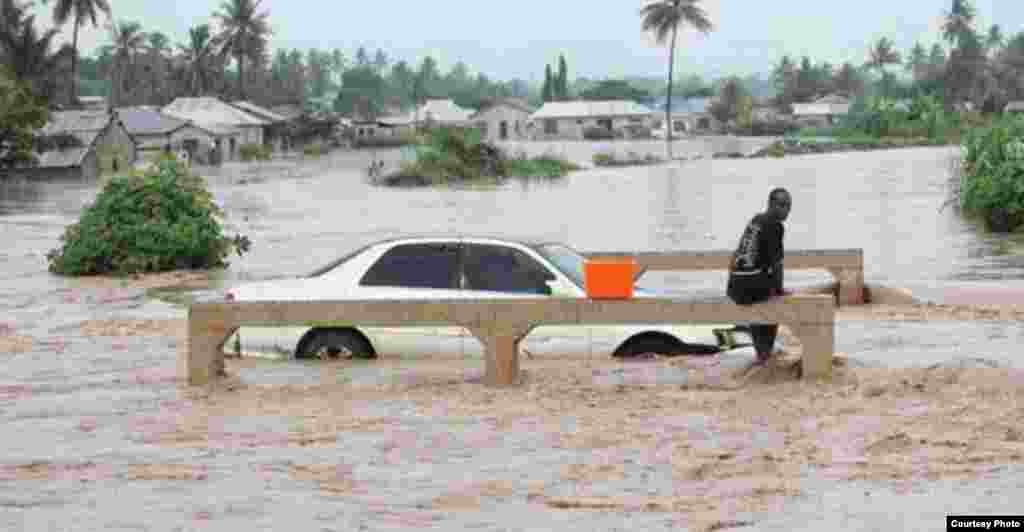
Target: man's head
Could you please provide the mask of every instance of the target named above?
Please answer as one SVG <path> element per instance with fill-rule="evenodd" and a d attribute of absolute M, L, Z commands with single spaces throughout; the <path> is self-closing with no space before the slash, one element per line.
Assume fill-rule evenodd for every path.
<path fill-rule="evenodd" d="M 785 188 L 776 188 L 771 191 L 769 195 L 767 212 L 781 222 L 786 220 L 791 209 L 792 201 L 790 193 Z"/>

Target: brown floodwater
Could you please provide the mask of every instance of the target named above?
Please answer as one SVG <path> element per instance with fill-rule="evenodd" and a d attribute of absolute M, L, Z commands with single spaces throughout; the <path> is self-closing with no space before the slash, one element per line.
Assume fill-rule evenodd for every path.
<path fill-rule="evenodd" d="M 152 438 L 195 404 L 176 387 L 175 358 L 181 340 L 160 330 L 185 316 L 184 307 L 149 296 L 144 288 L 47 274 L 45 254 L 97 193 L 96 183 L 1 183 L 0 188 L 0 397 L 0 530 L 279 530 L 283 521 L 300 530 L 469 529 L 490 530 L 560 529 L 571 530 L 680 529 L 677 520 L 658 512 L 572 511 L 542 508 L 498 490 L 478 511 L 432 512 L 420 506 L 471 472 L 512 482 L 539 482 L 550 496 L 577 489 L 556 475 L 561 464 L 588 459 L 571 449 L 547 449 L 529 433 L 509 435 L 505 446 L 470 447 L 436 460 L 404 462 L 400 469 L 372 458 L 385 435 L 338 431 L 335 444 L 305 446 L 267 435 L 287 434 L 298 420 L 276 415 L 212 416 L 211 446 L 161 445 Z M 512 182 L 491 188 L 389 189 L 368 185 L 362 176 L 371 152 L 340 152 L 311 162 L 284 161 L 201 170 L 225 213 L 227 229 L 250 236 L 253 251 L 213 277 L 212 287 L 308 272 L 347 251 L 380 238 L 410 232 L 482 233 L 551 238 L 585 250 L 723 249 L 733 247 L 746 220 L 763 207 L 770 188 L 786 186 L 795 199 L 786 234 L 787 248 L 864 248 L 867 282 L 909 288 L 924 301 L 1015 303 L 1024 300 L 1024 235 L 990 235 L 952 209 L 939 209 L 946 200 L 949 162 L 957 149 L 925 148 L 751 160 L 708 160 L 714 151 L 754 151 L 765 139 L 713 139 L 681 141 L 675 153 L 693 159 L 654 167 L 585 170 L 553 182 Z M 1012 513 L 1006 502 L 1024 493 L 1019 469 L 999 468 L 987 478 L 929 484 L 886 505 L 895 489 L 884 483 L 837 483 L 807 473 L 802 497 L 788 500 L 785 512 L 749 513 L 736 518 L 760 529 L 935 529 L 945 513 Z M 837 349 L 861 365 L 904 366 L 965 363 L 1022 367 L 1019 352 L 1024 336 L 1020 322 L 845 320 L 837 324 Z M 661 153 L 661 143 L 565 143 L 510 144 L 533 154 L 552 152 L 584 164 L 603 149 Z M 394 397 L 365 407 L 390 418 L 418 449 L 440 428 L 413 412 L 408 402 Z M 623 481 L 597 488 L 646 495 L 671 492 L 674 480 L 635 456 Z M 645 276 L 641 284 L 678 294 L 721 292 L 724 274 L 659 273 Z M 316 366 L 267 362 L 240 373 L 244 381 L 260 384 L 302 384 L 321 375 Z M 340 498 L 310 487 L 325 479 L 364 486 L 367 492 Z M 823 272 L 786 272 L 791 286 L 812 285 L 829 279 Z M 133 334 L 101 332 L 96 323 L 135 323 Z M 403 158 L 399 149 L 374 153 L 392 169 Z M 359 380 L 386 378 L 369 366 L 352 372 Z M 545 347 L 552 352 L 574 347 L 555 339 Z M 310 467 L 324 463 L 340 464 L 327 473 Z M 735 353 L 723 359 L 737 361 L 750 354 Z M 449 341 L 436 338 L 430 350 Z"/>

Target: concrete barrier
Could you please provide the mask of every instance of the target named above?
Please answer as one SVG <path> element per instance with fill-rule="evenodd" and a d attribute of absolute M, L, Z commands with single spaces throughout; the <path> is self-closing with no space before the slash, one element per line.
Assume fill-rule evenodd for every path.
<path fill-rule="evenodd" d="M 784 269 L 820 269 L 830 271 L 839 286 L 837 297 L 840 305 L 859 305 L 865 303 L 863 249 L 816 249 L 814 250 L 789 250 L 785 252 Z M 673 271 L 728 270 L 733 254 L 732 250 L 710 250 L 705 251 L 630 252 L 610 251 L 599 251 L 582 253 L 588 258 L 615 257 L 633 257 L 641 267 L 651 271 Z"/>
<path fill-rule="evenodd" d="M 787 324 L 803 345 L 803 373 L 806 378 L 826 378 L 830 376 L 834 342 L 835 301 L 831 295 L 797 295 L 748 306 L 739 306 L 724 298 L 700 301 L 664 298 L 649 298 L 622 300 L 563 299 L 425 300 L 361 300 L 357 301 L 196 303 L 190 306 L 188 318 L 188 347 L 179 354 L 178 375 L 190 385 L 205 385 L 224 373 L 224 342 L 240 326 L 381 327 L 410 326 L 461 326 L 469 330 L 484 346 L 486 384 L 500 386 L 517 385 L 519 378 L 518 343 L 535 327 L 550 325 L 677 323 L 731 323 L 758 322 Z"/>

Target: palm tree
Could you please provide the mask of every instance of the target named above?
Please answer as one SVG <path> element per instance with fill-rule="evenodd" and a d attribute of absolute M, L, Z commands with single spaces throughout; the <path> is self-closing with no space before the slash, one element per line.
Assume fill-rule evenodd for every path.
<path fill-rule="evenodd" d="M 217 44 L 211 37 L 211 32 L 209 24 L 203 24 L 189 29 L 189 44 L 178 44 L 184 58 L 189 74 L 189 91 L 194 96 L 200 96 L 208 90 L 209 61 L 214 53 Z"/>
<path fill-rule="evenodd" d="M 985 45 L 988 50 L 994 54 L 997 54 L 1006 41 L 999 24 L 993 24 L 990 28 L 989 32 L 986 38 Z"/>
<path fill-rule="evenodd" d="M 58 29 L 49 29 L 40 34 L 35 28 L 35 15 L 24 16 L 24 11 L 9 1 L 0 6 L 6 16 L 0 30 L 0 58 L 16 79 L 26 83 L 35 94 L 51 99 L 57 94 L 58 85 L 57 78 L 63 76 L 72 58 L 73 50 L 69 45 L 64 45 L 55 52 L 51 51 Z"/>
<path fill-rule="evenodd" d="M 917 82 L 921 80 L 923 76 L 924 68 L 927 64 L 928 60 L 928 55 L 926 50 L 920 42 L 917 42 L 910 51 L 904 66 L 907 71 L 911 73 L 914 81 Z"/>
<path fill-rule="evenodd" d="M 874 45 L 869 52 L 870 57 L 865 66 L 871 68 L 879 70 L 882 74 L 883 96 L 888 96 L 888 86 L 886 66 L 892 64 L 900 64 L 901 60 L 900 53 L 893 48 L 893 41 L 885 37 L 881 37 Z"/>
<path fill-rule="evenodd" d="M 268 21 L 269 12 L 256 13 L 263 0 L 225 0 L 221 5 L 221 11 L 214 14 L 220 24 L 221 28 L 218 38 L 222 44 L 221 51 L 222 56 L 234 56 L 238 66 L 238 84 L 239 98 L 245 100 L 245 60 L 259 59 L 265 50 L 266 39 L 271 33 Z"/>
<path fill-rule="evenodd" d="M 663 45 L 671 35 L 666 107 L 666 116 L 667 132 L 666 139 L 668 158 L 673 159 L 671 146 L 673 129 L 671 117 L 674 57 L 678 30 L 681 25 L 688 25 L 705 34 L 713 30 L 713 26 L 706 13 L 698 4 L 699 0 L 657 0 L 648 4 L 641 9 L 643 31 L 649 31 L 653 32 L 658 43 Z"/>
<path fill-rule="evenodd" d="M 121 99 L 123 95 L 125 81 L 135 64 L 135 60 L 138 54 L 145 46 L 146 36 L 139 23 L 123 21 L 119 24 L 115 23 L 110 24 L 111 37 L 113 42 L 114 64 L 113 71 L 115 79 L 112 84 L 112 107 L 122 104 Z"/>
<path fill-rule="evenodd" d="M 975 14 L 975 9 L 969 0 L 952 0 L 951 10 L 946 15 L 942 28 L 943 37 L 952 44 L 956 44 L 958 47 L 967 35 L 973 32 L 973 25 Z"/>
<path fill-rule="evenodd" d="M 110 18 L 110 6 L 107 0 L 55 0 L 53 16 L 55 24 L 59 27 L 64 25 L 73 16 L 73 36 L 72 47 L 74 52 L 70 76 L 70 103 L 74 104 L 78 98 L 77 82 L 78 72 L 78 39 L 79 29 L 83 22 L 88 21 L 94 27 L 98 26 L 97 17 L 98 11 L 106 14 Z"/>

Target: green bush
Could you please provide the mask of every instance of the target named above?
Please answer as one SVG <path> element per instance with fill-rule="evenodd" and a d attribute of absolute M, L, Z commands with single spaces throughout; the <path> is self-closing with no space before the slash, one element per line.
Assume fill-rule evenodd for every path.
<path fill-rule="evenodd" d="M 600 152 L 593 155 L 592 159 L 593 163 L 597 166 L 611 166 L 616 162 L 616 158 L 614 154 L 609 152 Z"/>
<path fill-rule="evenodd" d="M 354 138 L 353 146 L 357 148 L 368 147 L 399 147 L 409 145 L 417 144 L 417 138 L 412 134 L 400 134 L 393 136 L 366 136 Z"/>
<path fill-rule="evenodd" d="M 254 160 L 270 160 L 271 152 L 270 148 L 260 144 L 250 143 L 240 145 L 239 150 L 239 156 L 242 161 L 247 162 Z"/>
<path fill-rule="evenodd" d="M 317 142 L 307 144 L 303 147 L 303 151 L 304 155 L 309 156 L 320 156 L 326 154 L 328 150 L 326 145 Z"/>
<path fill-rule="evenodd" d="M 46 253 L 50 271 L 61 275 L 123 274 L 167 271 L 177 269 L 227 267 L 226 259 L 233 249 L 240 255 L 249 250 L 250 241 L 244 236 L 224 237 L 218 219 L 222 214 L 201 178 L 190 174 L 181 164 L 171 159 L 163 159 L 146 172 L 115 177 L 108 181 L 93 203 L 85 209 L 78 223 L 68 226 L 61 238 L 61 246 Z"/>
<path fill-rule="evenodd" d="M 1009 219 L 1009 230 L 1024 223 L 1024 139 L 1024 124 L 1013 121 L 1005 121 L 992 127 L 968 132 L 963 144 L 963 156 L 960 167 L 960 183 L 958 198 L 963 209 L 968 212 L 982 215 L 989 219 L 995 214 Z"/>

